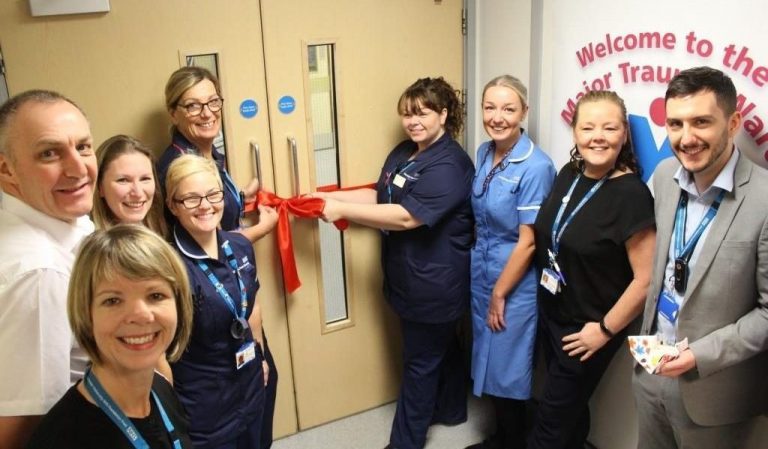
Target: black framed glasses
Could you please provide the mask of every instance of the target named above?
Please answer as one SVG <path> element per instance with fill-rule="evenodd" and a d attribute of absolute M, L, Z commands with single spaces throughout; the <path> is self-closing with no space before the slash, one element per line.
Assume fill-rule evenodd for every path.
<path fill-rule="evenodd" d="M 224 199 L 224 192 L 221 190 L 211 192 L 204 196 L 191 195 L 181 199 L 174 199 L 174 202 L 182 204 L 184 208 L 189 209 L 194 209 L 198 207 L 202 204 L 202 200 L 205 199 L 210 204 L 214 204 L 222 202 Z"/>
<path fill-rule="evenodd" d="M 224 100 L 223 98 L 215 98 L 205 103 L 193 102 L 186 104 L 179 104 L 176 106 L 184 109 L 188 116 L 196 116 L 202 113 L 203 108 L 207 106 L 210 112 L 214 113 L 219 111 L 222 109 Z"/>

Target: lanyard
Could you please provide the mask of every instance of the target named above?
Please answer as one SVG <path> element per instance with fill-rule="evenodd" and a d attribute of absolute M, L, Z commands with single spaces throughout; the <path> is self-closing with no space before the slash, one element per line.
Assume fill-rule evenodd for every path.
<path fill-rule="evenodd" d="M 247 306 L 247 293 L 243 282 L 239 274 L 236 260 L 228 241 L 225 241 L 222 246 L 230 266 L 231 266 L 238 281 L 241 297 L 240 308 L 239 313 L 236 308 L 236 304 L 234 300 L 228 293 L 222 284 L 211 270 L 206 263 L 198 260 L 197 264 L 206 275 L 210 282 L 215 288 L 217 292 L 222 299 L 233 314 L 237 320 L 244 320 Z"/>
<path fill-rule="evenodd" d="M 610 176 L 614 172 L 611 169 L 607 174 L 598 181 L 586 194 L 575 208 L 571 212 L 560 227 L 560 224 L 565 210 L 571 198 L 573 192 L 582 175 L 581 173 L 575 178 L 562 202 L 557 214 L 552 230 L 552 250 L 557 257 L 560 241 L 565 230 L 579 210 L 589 201 Z"/>
<path fill-rule="evenodd" d="M 397 164 L 394 171 L 387 174 L 385 180 L 385 184 L 387 188 L 388 197 L 388 201 L 391 205 L 392 201 L 392 188 L 391 186 L 396 176 L 402 173 L 408 168 L 415 163 L 415 160 L 411 160 L 404 164 L 402 162 Z"/>
<path fill-rule="evenodd" d="M 240 196 L 240 192 L 236 187 L 233 180 L 226 170 L 221 170 L 220 173 L 223 174 L 222 179 L 225 188 L 230 191 L 238 207 L 238 213 L 241 218 L 244 214 L 243 200 Z M 172 145 L 179 153 L 184 154 L 189 153 L 176 143 L 172 143 Z M 215 149 L 211 150 L 215 152 Z M 199 155 L 199 150 L 197 152 Z"/>
<path fill-rule="evenodd" d="M 688 196 L 687 192 L 683 191 L 679 200 L 675 216 L 674 239 L 675 237 L 675 259 L 683 259 L 688 262 L 699 239 L 704 231 L 717 214 L 720 205 L 726 191 L 722 189 L 716 198 L 687 242 L 684 242 L 685 227 L 687 214 L 687 208 Z"/>
<path fill-rule="evenodd" d="M 492 168 L 487 175 L 483 183 L 481 193 L 475 192 L 474 183 L 472 192 L 474 197 L 479 198 L 485 194 L 494 176 L 507 167 L 509 163 L 516 163 L 524 161 L 530 156 L 535 146 L 531 140 L 529 143 L 529 148 L 523 156 L 519 158 L 508 158 L 515 147 L 514 145 L 503 155 L 498 164 L 492 167 Z M 487 150 L 483 163 L 487 159 L 489 155 L 495 152 L 495 141 L 489 147 L 488 152 Z"/>
<path fill-rule="evenodd" d="M 140 449 L 149 449 L 150 447 L 140 434 L 128 417 L 119 408 L 104 389 L 89 367 L 85 372 L 84 381 L 86 388 L 98 406 L 122 432 L 135 448 Z M 159 398 L 153 390 L 151 390 L 152 397 L 161 416 L 166 429 L 172 440 L 175 449 L 181 449 L 182 445 L 173 425 L 166 413 Z"/>

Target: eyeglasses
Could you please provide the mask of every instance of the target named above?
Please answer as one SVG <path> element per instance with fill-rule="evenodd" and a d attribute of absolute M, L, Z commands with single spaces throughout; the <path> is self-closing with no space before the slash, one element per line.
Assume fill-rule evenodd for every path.
<path fill-rule="evenodd" d="M 202 114 L 203 108 L 207 106 L 210 112 L 214 113 L 219 111 L 222 109 L 224 100 L 223 98 L 216 98 L 204 103 L 194 102 L 183 105 L 179 104 L 178 103 L 177 107 L 183 108 L 186 112 L 188 116 L 196 116 Z"/>
<path fill-rule="evenodd" d="M 206 199 L 209 204 L 214 204 L 222 202 L 224 199 L 224 193 L 221 189 L 208 194 L 204 196 L 199 196 L 195 195 L 186 197 L 181 199 L 174 199 L 174 202 L 180 203 L 187 209 L 194 209 L 198 207 L 202 204 L 202 200 Z"/>

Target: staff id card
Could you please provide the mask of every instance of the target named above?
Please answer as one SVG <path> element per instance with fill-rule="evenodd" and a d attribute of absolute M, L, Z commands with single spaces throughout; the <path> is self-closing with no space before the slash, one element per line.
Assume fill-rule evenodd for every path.
<path fill-rule="evenodd" d="M 238 370 L 240 369 L 255 359 L 255 346 L 253 340 L 243 345 L 237 352 L 235 356 L 236 363 L 236 367 Z"/>
<path fill-rule="evenodd" d="M 560 277 L 557 272 L 549 268 L 545 268 L 542 273 L 540 284 L 548 291 L 553 295 L 557 294 L 560 290 Z"/>
<path fill-rule="evenodd" d="M 396 186 L 402 189 L 406 181 L 405 177 L 398 173 L 394 176 L 393 183 Z"/>

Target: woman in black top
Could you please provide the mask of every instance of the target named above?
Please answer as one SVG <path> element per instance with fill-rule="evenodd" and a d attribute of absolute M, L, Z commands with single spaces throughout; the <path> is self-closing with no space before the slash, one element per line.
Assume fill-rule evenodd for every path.
<path fill-rule="evenodd" d="M 637 165 L 631 146 L 624 102 L 616 93 L 607 91 L 591 91 L 578 101 L 571 126 L 575 142 L 571 160 L 558 174 L 552 192 L 541 208 L 535 223 L 536 259 L 539 275 L 540 332 L 547 362 L 547 378 L 528 448 L 583 448 L 589 432 L 589 399 L 616 351 L 624 343 L 626 326 L 642 311 L 650 276 L 655 236 L 653 201 L 649 191 L 637 174 Z"/>
<path fill-rule="evenodd" d="M 154 370 L 163 354 L 171 361 L 176 360 L 185 349 L 192 328 L 192 306 L 186 269 L 172 248 L 159 236 L 144 226 L 121 223 L 109 229 L 96 231 L 84 241 L 73 268 L 68 295 L 68 317 L 75 337 L 93 363 L 86 370 L 84 379 L 71 387 L 42 420 L 27 448 L 87 449 L 94 448 L 129 449 L 143 447 L 155 449 L 192 449 L 186 416 L 169 382 Z"/>

